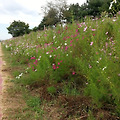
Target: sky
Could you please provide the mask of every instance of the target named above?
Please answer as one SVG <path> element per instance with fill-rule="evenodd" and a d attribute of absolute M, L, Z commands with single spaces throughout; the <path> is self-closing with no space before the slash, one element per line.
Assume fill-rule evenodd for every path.
<path fill-rule="evenodd" d="M 47 2 L 53 1 L 51 0 L 0 0 L 0 40 L 3 40 L 8 39 L 13 37 L 9 34 L 8 35 L 8 30 L 6 28 L 10 26 L 10 25 L 14 20 L 18 21 L 19 20 L 29 24 L 30 28 L 32 28 L 39 25 L 41 21 L 43 18 L 43 13 L 41 9 L 41 7 L 45 6 Z M 87 1 L 85 0 L 67 0 L 67 4 L 69 5 L 70 4 L 80 3 L 78 4 L 81 5 Z"/>

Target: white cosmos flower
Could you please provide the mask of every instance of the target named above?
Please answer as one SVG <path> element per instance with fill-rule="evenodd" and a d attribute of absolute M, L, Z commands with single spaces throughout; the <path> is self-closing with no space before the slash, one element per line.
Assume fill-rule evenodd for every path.
<path fill-rule="evenodd" d="M 60 47 L 61 46 L 58 46 L 58 50 Z"/>
<path fill-rule="evenodd" d="M 53 36 L 53 39 L 57 38 L 55 37 L 57 36 Z"/>
<path fill-rule="evenodd" d="M 67 45 L 67 43 L 64 44 Z"/>
<path fill-rule="evenodd" d="M 112 0 L 115 2 L 113 3 L 117 3 L 117 1 L 116 0 Z"/>
<path fill-rule="evenodd" d="M 117 1 L 115 0 L 113 0 L 110 5 L 109 9 L 111 9 L 113 4 L 113 3 L 117 3 Z"/>
<path fill-rule="evenodd" d="M 99 63 L 99 61 L 97 61 L 95 62 Z"/>
<path fill-rule="evenodd" d="M 7 44 L 6 47 L 7 48 L 8 48 Z"/>
<path fill-rule="evenodd" d="M 112 7 L 112 4 L 111 2 L 109 9 L 109 11 Z"/>
<path fill-rule="evenodd" d="M 24 74 L 22 73 L 18 76 L 20 77 Z"/>
<path fill-rule="evenodd" d="M 107 67 L 105 66 L 102 70 L 104 71 Z"/>

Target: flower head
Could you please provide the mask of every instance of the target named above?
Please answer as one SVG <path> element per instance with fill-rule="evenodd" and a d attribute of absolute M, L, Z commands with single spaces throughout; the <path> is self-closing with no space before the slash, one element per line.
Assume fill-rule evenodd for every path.
<path fill-rule="evenodd" d="M 111 9 L 113 4 L 113 3 L 117 3 L 117 1 L 115 0 L 113 0 L 110 5 L 109 9 Z"/>
<path fill-rule="evenodd" d="M 75 72 L 72 72 L 73 75 L 75 75 Z"/>
<path fill-rule="evenodd" d="M 93 42 L 91 42 L 90 44 L 92 47 L 93 43 Z"/>
<path fill-rule="evenodd" d="M 87 26 L 84 28 L 84 32 L 87 30 Z"/>

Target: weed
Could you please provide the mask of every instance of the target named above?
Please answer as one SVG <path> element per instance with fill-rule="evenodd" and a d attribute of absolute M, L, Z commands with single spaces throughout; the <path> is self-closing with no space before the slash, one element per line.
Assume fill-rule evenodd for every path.
<path fill-rule="evenodd" d="M 55 95 L 57 92 L 56 88 L 53 86 L 51 86 L 47 88 L 48 93 L 52 95 Z"/>

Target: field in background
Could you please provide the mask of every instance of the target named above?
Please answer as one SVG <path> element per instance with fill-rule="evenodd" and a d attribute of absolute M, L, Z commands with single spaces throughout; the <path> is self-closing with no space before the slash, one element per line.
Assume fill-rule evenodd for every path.
<path fill-rule="evenodd" d="M 23 97 L 26 102 L 26 105 L 29 106 L 27 111 L 33 111 L 32 120 L 36 119 L 39 120 L 43 119 L 44 120 L 50 119 L 59 120 L 69 120 L 76 119 L 80 120 L 107 119 L 112 120 L 119 119 L 120 113 L 120 48 L 120 15 L 115 16 L 117 17 L 112 18 L 104 17 L 92 19 L 87 17 L 84 22 L 79 23 L 75 22 L 73 24 L 69 24 L 63 27 L 59 26 L 53 29 L 49 29 L 42 31 L 37 32 L 33 32 L 28 35 L 25 35 L 22 37 L 15 38 L 10 40 L 2 41 L 3 50 L 7 55 L 7 60 L 10 65 L 10 71 L 14 77 L 13 81 L 16 87 L 19 86 L 19 91 L 24 91 Z M 21 114 L 19 117 L 23 116 Z"/>

